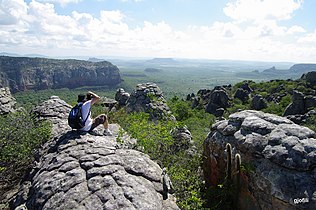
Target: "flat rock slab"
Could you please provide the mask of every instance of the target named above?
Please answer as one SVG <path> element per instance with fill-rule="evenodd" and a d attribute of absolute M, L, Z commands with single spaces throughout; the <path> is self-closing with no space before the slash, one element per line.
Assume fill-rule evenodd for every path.
<path fill-rule="evenodd" d="M 126 145 L 134 143 L 126 134 L 121 133 L 120 125 L 114 124 L 110 124 L 110 129 L 114 135 L 110 136 L 102 136 L 103 130 L 102 126 L 97 127 L 95 131 L 91 133 L 83 133 L 69 130 L 65 122 L 65 118 L 70 107 L 57 97 L 52 97 L 49 101 L 45 102 L 37 108 L 35 110 L 39 117 L 49 119 L 53 124 L 53 131 L 54 139 L 46 144 L 39 153 L 36 165 L 22 184 L 13 204 L 14 209 L 77 209 L 105 209 L 109 210 L 126 209 L 130 210 L 133 209 L 154 210 L 165 209 L 179 209 L 175 203 L 175 199 L 171 194 L 166 198 L 163 189 L 162 169 L 144 153 L 131 149 Z M 55 108 L 57 103 L 59 108 Z M 48 108 L 53 105 L 52 109 Z"/>
<path fill-rule="evenodd" d="M 138 151 L 130 149 L 119 149 L 116 140 L 116 133 L 112 136 L 97 136 L 89 134 L 82 135 L 74 134 L 72 139 L 68 137 L 72 135 L 68 133 L 66 138 L 61 137 L 54 149 L 43 156 L 37 166 L 32 173 L 34 174 L 29 181 L 29 188 L 20 192 L 16 200 L 16 206 L 21 205 L 21 200 L 28 209 L 136 209 L 152 210 L 165 209 L 163 197 L 162 169 L 146 155 Z M 171 209 L 178 209 L 174 202 Z"/>

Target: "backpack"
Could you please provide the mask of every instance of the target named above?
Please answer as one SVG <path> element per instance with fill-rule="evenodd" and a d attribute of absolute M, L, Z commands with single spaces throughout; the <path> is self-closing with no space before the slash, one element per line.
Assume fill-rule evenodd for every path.
<path fill-rule="evenodd" d="M 90 110 L 86 119 L 83 119 L 82 114 L 82 105 L 84 104 L 78 104 L 72 108 L 69 114 L 68 119 L 68 125 L 73 129 L 80 129 L 84 127 L 85 125 L 85 123 L 90 114 Z"/>

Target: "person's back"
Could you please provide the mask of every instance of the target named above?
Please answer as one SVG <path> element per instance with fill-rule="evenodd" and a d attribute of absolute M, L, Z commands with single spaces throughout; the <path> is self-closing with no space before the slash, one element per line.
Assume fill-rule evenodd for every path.
<path fill-rule="evenodd" d="M 85 95 L 82 94 L 78 95 L 78 101 L 77 99 L 78 104 L 82 104 L 82 110 L 81 108 L 82 114 L 82 118 L 85 119 L 85 126 L 79 130 L 88 132 L 91 131 L 98 126 L 98 125 L 103 124 L 104 129 L 104 135 L 112 135 L 108 127 L 109 126 L 107 117 L 104 113 L 98 116 L 94 119 L 92 119 L 91 111 L 91 107 L 97 102 L 100 100 L 100 97 L 96 94 L 90 91 Z"/>

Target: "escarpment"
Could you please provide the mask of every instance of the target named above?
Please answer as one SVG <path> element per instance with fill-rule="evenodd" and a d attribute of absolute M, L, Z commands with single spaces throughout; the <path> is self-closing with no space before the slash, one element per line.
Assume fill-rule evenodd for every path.
<path fill-rule="evenodd" d="M 70 110 L 70 106 L 55 96 L 33 110 L 38 117 L 47 119 L 51 121 L 53 125 L 54 139 L 43 146 L 38 155 L 36 165 L 21 185 L 21 188 L 14 201 L 13 207 L 18 209 L 22 207 L 29 209 L 140 209 L 148 210 L 167 209 L 179 209 L 176 204 L 173 196 L 169 194 L 164 187 L 164 180 L 165 172 L 153 161 L 145 154 L 141 152 L 123 147 L 116 141 L 120 127 L 116 124 L 111 124 L 109 128 L 113 131 L 113 136 L 102 136 L 102 128 L 96 129 L 95 133 L 80 133 L 70 130 L 65 122 L 65 117 Z M 129 135 L 120 136 L 120 141 L 129 141 Z"/>
<path fill-rule="evenodd" d="M 107 61 L 97 62 L 93 62 L 78 60 L 64 60 L 41 58 L 14 57 L 0 56 L 0 86 L 5 87 L 10 87 L 10 90 L 14 93 L 20 91 L 28 90 L 32 89 L 36 90 L 52 88 L 74 88 L 84 86 L 108 86 L 113 87 L 121 82 L 120 70 L 114 65 Z"/>

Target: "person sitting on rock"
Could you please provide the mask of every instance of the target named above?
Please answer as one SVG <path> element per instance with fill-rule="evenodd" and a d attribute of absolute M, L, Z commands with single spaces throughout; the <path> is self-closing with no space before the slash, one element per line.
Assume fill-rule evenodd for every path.
<path fill-rule="evenodd" d="M 90 91 L 85 95 L 83 94 L 78 95 L 78 101 L 77 99 L 78 104 L 82 103 L 82 117 L 83 119 L 87 119 L 85 122 L 85 126 L 79 130 L 87 132 L 91 131 L 98 126 L 98 125 L 103 124 L 104 128 L 104 135 L 112 135 L 111 131 L 109 129 L 108 117 L 104 114 L 102 114 L 93 119 L 92 120 L 91 113 L 91 106 L 93 105 L 100 100 L 100 96 Z"/>

